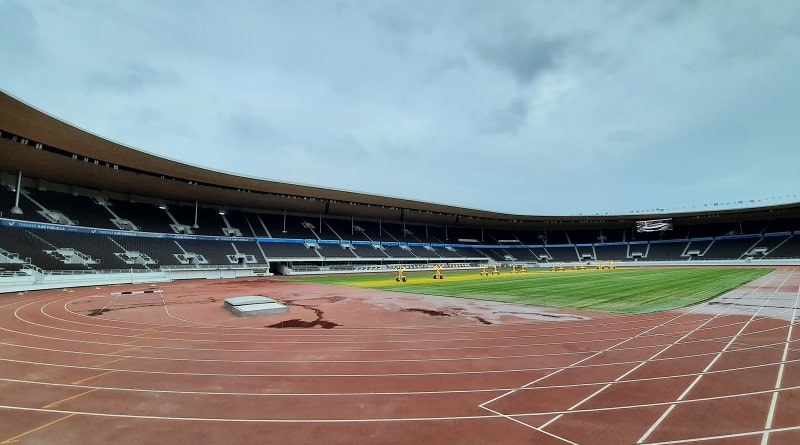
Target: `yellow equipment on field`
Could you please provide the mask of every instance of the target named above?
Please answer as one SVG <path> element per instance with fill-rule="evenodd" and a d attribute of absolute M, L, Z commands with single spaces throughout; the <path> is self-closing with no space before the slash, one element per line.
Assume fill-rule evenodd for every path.
<path fill-rule="evenodd" d="M 396 281 L 399 282 L 405 282 L 407 281 L 407 277 L 405 275 L 406 268 L 404 267 L 399 267 L 397 270 L 397 274 Z"/>
<path fill-rule="evenodd" d="M 488 264 L 486 265 L 482 265 L 481 268 L 482 269 L 480 275 L 482 276 L 495 275 L 499 275 L 500 273 L 496 265 L 493 265 L 491 270 L 489 270 L 489 266 Z"/>

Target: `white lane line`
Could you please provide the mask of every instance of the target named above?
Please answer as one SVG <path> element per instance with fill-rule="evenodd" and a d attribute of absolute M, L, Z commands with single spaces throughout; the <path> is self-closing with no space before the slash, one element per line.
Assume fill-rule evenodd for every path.
<path fill-rule="evenodd" d="M 361 378 L 372 377 L 386 377 L 409 376 L 405 374 L 348 374 L 342 375 L 328 374 L 260 374 L 186 373 L 174 372 L 102 368 L 71 365 L 49 364 L 0 358 L 0 361 L 46 366 L 60 368 L 100 371 L 111 371 L 123 373 L 136 373 L 152 375 L 208 377 L 245 378 L 261 377 L 278 378 L 324 378 L 357 377 Z M 381 394 L 407 394 L 424 393 L 429 394 L 459 392 L 504 392 L 519 388 L 478 388 L 467 390 L 452 390 L 397 392 L 385 392 Z M 690 373 L 624 380 L 619 383 L 632 383 L 667 380 L 675 378 L 694 377 L 701 374 L 697 373 Z M 704 375 L 712 375 L 756 369 L 776 365 L 774 363 L 762 364 L 704 372 Z M 34 381 L 4 378 L 0 377 L 0 381 L 68 387 L 87 388 L 94 388 L 90 386 Z M 591 382 L 570 384 L 541 386 L 534 388 L 526 388 L 519 390 L 571 388 L 593 386 L 609 382 Z M 101 388 L 110 390 L 133 391 L 151 391 L 150 389 L 136 388 L 123 388 L 106 386 Z M 290 395 L 316 395 L 316 393 L 273 393 L 277 395 L 285 394 Z M 522 369 L 520 370 L 509 370 L 506 372 L 530 372 L 538 369 Z M 151 390 L 166 393 L 183 393 L 183 391 L 159 390 Z M 785 362 L 788 363 L 800 363 L 800 358 Z M 415 378 L 434 374 L 414 374 Z M 361 394 L 359 393 L 320 393 L 324 394 Z M 487 374 L 505 372 L 503 371 L 488 371 Z M 250 393 L 231 393 L 246 395 Z M 669 404 L 674 402 L 662 402 L 662 404 Z M 482 372 L 474 370 L 473 374 Z M 127 358 L 121 356 L 119 360 Z"/>
<path fill-rule="evenodd" d="M 160 295 L 161 304 L 167 316 L 175 320 L 191 325 L 195 325 L 205 327 L 213 327 L 216 325 L 189 320 L 183 319 L 172 314 L 169 309 L 164 293 L 162 292 Z"/>
<path fill-rule="evenodd" d="M 727 344 L 716 355 L 703 370 L 688 386 L 679 396 L 676 400 L 676 402 L 682 401 L 702 378 L 705 373 L 710 370 L 717 361 L 728 349 L 757 316 L 761 309 L 778 291 L 791 276 L 790 274 L 787 274 L 782 281 L 776 288 L 770 296 L 762 300 L 762 304 L 739 330 L 736 334 L 732 336 Z M 647 439 L 661 424 L 669 415 L 678 404 L 673 402 L 639 439 L 637 443 L 644 443 Z"/>
<path fill-rule="evenodd" d="M 262 419 L 256 418 L 250 419 L 228 418 L 187 417 L 121 414 L 104 413 L 35 408 L 0 405 L 0 409 L 28 412 L 39 412 L 84 415 L 97 417 L 162 420 L 181 421 L 190 421 L 234 423 L 363 423 L 386 422 L 408 422 L 431 421 L 476 420 L 506 417 L 501 415 L 446 416 L 438 417 L 381 418 L 320 419 Z"/>
<path fill-rule="evenodd" d="M 474 346 L 423 348 L 405 348 L 391 349 L 375 348 L 353 349 L 304 349 L 304 353 L 371 353 L 390 352 L 394 353 L 423 351 L 427 352 L 436 351 L 458 351 L 472 349 L 481 350 L 485 349 L 522 348 L 528 349 L 541 346 L 546 347 L 555 345 L 551 343 L 536 343 L 532 344 L 499 345 L 493 347 L 479 346 Z M 312 362 L 374 362 L 382 361 L 395 362 L 481 360 L 520 358 L 535 358 L 553 356 L 563 356 L 584 354 L 595 351 L 587 351 L 530 354 L 484 355 L 474 355 L 458 357 L 435 357 L 415 359 L 359 360 L 312 360 Z M 291 349 L 276 349 L 270 348 L 248 349 L 182 347 L 168 346 L 148 345 L 141 350 L 209 352 L 240 353 L 294 353 L 298 351 Z M 42 335 L 18 331 L 0 326 L 0 330 L 26 337 L 30 337 L 71 343 L 113 346 L 117 347 L 125 343 L 117 343 L 70 339 Z M 28 349 L 79 354 L 92 354 L 83 351 L 43 348 L 26 345 L 0 342 L 5 345 Z M 719 342 L 727 342 L 728 338 L 721 337 L 689 341 L 684 344 Z M 243 360 L 247 363 L 294 362 L 301 363 L 308 360 Z M 626 351 L 664 345 L 667 343 L 639 346 L 627 348 L 619 348 L 614 351 Z M 748 335 L 767 333 L 774 330 L 783 329 L 783 326 L 750 332 Z M 160 359 L 189 360 L 179 358 L 136 356 L 138 358 L 155 360 Z M 781 342 L 765 345 L 760 345 L 757 347 L 773 347 L 783 349 L 785 343 Z M 148 336 L 150 341 L 169 340 L 180 342 L 180 339 L 166 339 L 162 337 Z M 576 345 L 593 342 L 589 340 L 584 340 L 575 342 L 563 343 L 559 345 Z M 741 322 L 737 322 L 724 325 L 720 325 L 715 328 L 721 328 L 737 325 Z M 221 359 L 191 359 L 195 361 L 221 361 Z M 133 335 L 118 336 L 126 340 L 137 337 Z M 162 332 L 151 329 L 146 331 L 138 330 L 138 335 L 144 332 Z M 668 334 L 655 334 L 651 337 L 664 336 Z M 251 340 L 255 343 L 260 340 Z M 617 339 L 606 339 L 612 341 Z"/>
<path fill-rule="evenodd" d="M 541 433 L 571 445 L 580 445 L 565 438 L 546 431 L 541 428 L 537 427 L 508 415 L 499 412 L 487 407 L 482 407 L 487 411 L 523 426 Z"/>
<path fill-rule="evenodd" d="M 734 433 L 723 435 L 696 437 L 692 438 L 658 442 L 648 442 L 647 445 L 665 445 L 688 444 L 692 444 L 709 441 L 716 441 L 722 439 L 729 439 L 761 435 L 768 433 L 775 433 L 795 431 L 800 430 L 800 426 L 792 426 L 790 427 L 776 428 L 765 431 L 758 430 L 757 431 Z"/>
<path fill-rule="evenodd" d="M 496 418 L 509 419 L 523 417 L 565 414 L 567 411 L 558 411 L 535 412 L 511 414 L 504 414 L 500 413 L 489 415 L 453 416 L 394 418 L 369 418 L 329 419 L 240 419 L 210 418 L 206 420 L 229 421 L 280 422 L 327 422 L 331 421 L 342 422 L 371 422 L 384 420 L 391 421 L 438 420 Z M 771 389 L 737 394 L 685 400 L 677 403 L 684 405 L 694 404 L 711 401 L 716 401 L 739 398 L 744 398 L 769 394 L 776 392 L 800 391 L 800 385 L 777 390 Z M 626 410 L 634 410 L 659 406 L 665 406 L 677 402 L 659 402 L 593 409 L 577 409 L 572 413 L 593 413 Z M 114 413 L 103 413 L 87 411 L 64 411 L 70 413 L 114 417 L 136 417 L 171 420 L 194 420 L 190 418 L 165 416 L 145 416 Z M 57 412 L 61 411 L 40 408 L 0 405 L 0 409 L 4 409 L 20 411 L 34 411 Z M 691 442 L 693 438 L 676 439 L 674 443 Z M 752 431 L 753 434 L 762 434 L 763 430 Z M 527 424 L 528 428 L 538 429 Z M 486 409 L 491 412 L 496 413 L 493 409 Z M 793 428 L 800 428 L 799 424 Z M 773 432 L 781 429 L 772 429 Z M 741 433 L 730 433 L 734 435 Z"/>
<path fill-rule="evenodd" d="M 774 387 L 776 390 L 781 388 L 786 361 L 792 340 L 794 321 L 797 315 L 797 307 L 800 302 L 800 287 L 798 289 L 791 320 L 788 327 L 788 331 L 780 365 L 778 371 L 775 385 Z M 769 441 L 769 436 L 773 421 L 779 392 L 775 391 L 772 396 L 764 429 L 765 430 L 762 436 L 761 445 L 767 445 Z"/>

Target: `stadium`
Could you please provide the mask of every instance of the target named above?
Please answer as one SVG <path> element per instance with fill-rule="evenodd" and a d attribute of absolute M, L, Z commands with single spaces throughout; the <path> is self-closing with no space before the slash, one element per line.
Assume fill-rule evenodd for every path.
<path fill-rule="evenodd" d="M 800 438 L 800 333 L 794 329 L 800 295 L 800 203 L 675 213 L 562 216 L 517 215 L 252 178 L 201 168 L 138 151 L 67 124 L 3 92 L 0 96 L 0 362 L 2 443 L 303 443 L 719 443 L 796 443 Z M 595 301 L 582 305 L 485 298 L 483 294 L 511 294 L 506 281 L 537 277 L 589 283 L 589 294 L 598 293 L 604 277 L 619 277 L 609 286 L 644 287 L 653 276 L 634 273 L 758 271 L 711 295 L 695 295 L 674 305 L 604 308 Z M 258 294 L 284 304 L 288 313 L 238 317 L 223 308 L 223 300 Z M 477 297 L 457 288 L 449 295 L 441 286 L 481 280 Z M 675 274 L 670 288 L 716 279 Z M 347 285 L 352 276 L 367 284 Z M 544 285 L 537 280 L 515 288 Z"/>

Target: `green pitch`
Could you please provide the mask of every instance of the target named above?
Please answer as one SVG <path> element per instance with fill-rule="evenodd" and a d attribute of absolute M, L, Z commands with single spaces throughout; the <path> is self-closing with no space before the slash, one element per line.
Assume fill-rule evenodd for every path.
<path fill-rule="evenodd" d="M 503 269 L 501 275 L 481 276 L 478 270 L 460 271 L 444 271 L 444 280 L 433 280 L 433 272 L 407 272 L 408 281 L 404 283 L 395 282 L 396 273 L 293 277 L 292 280 L 315 282 L 432 295 L 479 299 L 556 307 L 574 308 L 623 313 L 644 313 L 685 307 L 708 300 L 760 277 L 774 270 L 766 268 L 699 267 L 675 267 L 671 268 L 619 268 L 615 270 L 570 270 L 558 272 L 530 268 L 527 273 L 512 274 L 509 269 Z"/>

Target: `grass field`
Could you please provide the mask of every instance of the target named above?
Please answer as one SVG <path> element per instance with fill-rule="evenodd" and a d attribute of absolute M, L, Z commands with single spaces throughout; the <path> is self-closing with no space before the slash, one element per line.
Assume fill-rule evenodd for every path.
<path fill-rule="evenodd" d="M 621 268 L 614 270 L 587 270 L 555 272 L 534 269 L 522 274 L 514 274 L 504 269 L 500 275 L 481 276 L 477 270 L 461 271 L 445 271 L 444 280 L 434 280 L 431 272 L 407 272 L 408 282 L 397 283 L 393 273 L 373 274 L 292 277 L 294 280 L 432 295 L 458 297 L 557 307 L 586 309 L 622 313 L 644 313 L 685 307 L 708 300 L 762 276 L 773 270 L 768 268 L 676 267 L 672 268 Z"/>

